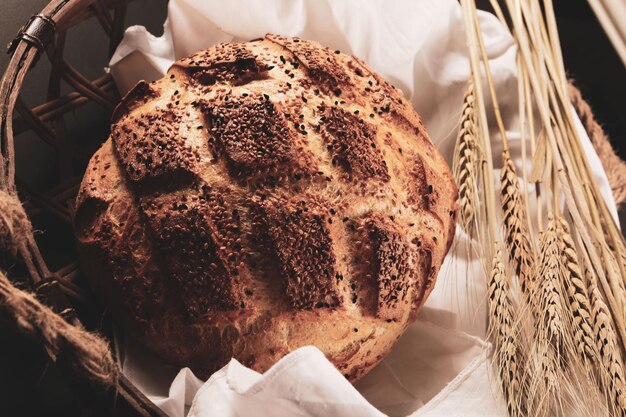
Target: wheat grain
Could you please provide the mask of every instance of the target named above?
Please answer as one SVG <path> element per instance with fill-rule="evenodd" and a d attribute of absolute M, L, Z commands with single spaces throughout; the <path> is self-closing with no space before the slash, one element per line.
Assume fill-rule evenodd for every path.
<path fill-rule="evenodd" d="M 525 375 L 525 363 L 524 356 L 518 345 L 520 341 L 519 333 L 516 329 L 516 322 L 514 318 L 514 311 L 501 250 L 497 249 L 494 256 L 493 265 L 488 288 L 489 332 L 490 337 L 495 347 L 493 358 L 495 367 L 498 371 L 509 416 L 514 417 L 526 415 L 525 402 L 525 394 L 527 386 Z"/>
<path fill-rule="evenodd" d="M 559 346 L 563 343 L 563 313 L 562 298 L 560 292 L 559 277 L 560 265 L 559 246 L 556 229 L 556 223 L 553 215 L 549 214 L 546 230 L 542 233 L 540 245 L 541 251 L 538 272 L 541 282 L 538 282 L 538 292 L 540 312 L 543 316 L 549 340 Z"/>
<path fill-rule="evenodd" d="M 608 307 L 604 301 L 596 279 L 590 271 L 586 269 L 587 284 L 590 297 L 591 311 L 591 317 L 593 326 L 594 338 L 603 368 L 608 376 L 608 381 L 604 382 L 614 415 L 622 417 L 626 417 L 626 380 L 624 377 L 624 372 L 619 349 L 616 340 L 616 333 L 613 325 Z"/>
<path fill-rule="evenodd" d="M 598 353 L 594 342 L 593 325 L 591 315 L 591 307 L 587 290 L 584 280 L 574 242 L 571 235 L 567 221 L 560 215 L 557 220 L 557 232 L 560 243 L 563 280 L 565 290 L 567 294 L 567 307 L 572 326 L 577 353 L 585 363 L 599 363 Z"/>
<path fill-rule="evenodd" d="M 474 222 L 475 209 L 478 205 L 477 177 L 478 167 L 477 165 L 478 161 L 477 126 L 474 85 L 470 77 L 464 99 L 459 131 L 455 147 L 453 165 L 453 170 L 459 189 L 459 222 L 468 235 L 473 236 L 475 227 Z"/>
<path fill-rule="evenodd" d="M 528 281 L 531 277 L 534 256 L 530 242 L 528 237 L 526 211 L 524 203 L 520 193 L 518 178 L 516 174 L 514 164 L 510 157 L 508 149 L 503 152 L 503 166 L 501 170 L 501 200 L 507 248 L 509 251 L 511 262 L 519 279 L 523 292 L 528 296 Z"/>
<path fill-rule="evenodd" d="M 535 302 L 532 306 L 536 319 L 536 330 L 534 344 L 534 349 L 537 360 L 537 367 L 531 381 L 530 399 L 533 409 L 533 414 L 542 416 L 562 410 L 558 402 L 562 397 L 561 393 L 562 371 L 561 355 L 564 344 L 564 330 L 562 296 L 559 279 L 561 265 L 559 243 L 556 230 L 556 222 L 553 215 L 549 213 L 546 230 L 540 234 L 540 255 L 538 260 L 537 275 L 531 292 L 531 296 Z"/>

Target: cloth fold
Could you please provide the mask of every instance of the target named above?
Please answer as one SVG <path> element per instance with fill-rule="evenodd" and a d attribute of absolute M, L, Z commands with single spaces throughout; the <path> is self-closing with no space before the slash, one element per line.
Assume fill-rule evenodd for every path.
<path fill-rule="evenodd" d="M 130 340 L 122 366 L 125 373 L 160 407 L 171 417 L 200 417 L 217 416 L 230 417 L 252 415 L 256 417 L 294 416 L 389 417 L 506 416 L 498 391 L 491 387 L 488 362 L 491 346 L 478 337 L 452 329 L 456 320 L 455 314 L 426 307 L 420 313 L 418 319 L 400 339 L 390 354 L 372 371 L 353 386 L 341 374 L 316 347 L 308 346 L 291 352 L 263 374 L 250 370 L 234 359 L 204 383 L 187 368 L 180 370 L 166 390 L 167 384 L 154 378 L 154 365 L 159 360 Z"/>

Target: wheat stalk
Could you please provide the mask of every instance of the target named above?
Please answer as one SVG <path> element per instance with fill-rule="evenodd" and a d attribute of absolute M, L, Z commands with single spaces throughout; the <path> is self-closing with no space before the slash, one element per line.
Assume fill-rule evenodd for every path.
<path fill-rule="evenodd" d="M 476 99 L 474 89 L 474 83 L 470 77 L 464 98 L 459 132 L 455 146 L 453 165 L 453 170 L 459 189 L 459 222 L 466 232 L 471 238 L 474 234 L 475 228 L 475 209 L 478 205 L 479 198 L 477 186 L 478 182 L 477 174 L 478 169 L 479 151 L 477 139 Z"/>
<path fill-rule="evenodd" d="M 494 357 L 511 415 L 526 410 L 528 415 L 562 415 L 565 411 L 564 404 L 571 405 L 582 415 L 596 415 L 597 405 L 602 398 L 594 384 L 599 384 L 615 414 L 625 417 L 623 349 L 626 353 L 626 261 L 626 244 L 602 198 L 579 138 L 568 98 L 566 81 L 551 0 L 504 0 L 509 13 L 506 18 L 496 0 L 490 0 L 497 16 L 506 25 L 510 24 L 518 45 L 518 64 L 521 80 L 518 85 L 520 117 L 523 141 L 525 122 L 528 123 L 533 162 L 530 178 L 542 192 L 537 191 L 537 224 L 540 231 L 543 224 L 542 209 L 548 213 L 547 228 L 540 235 L 540 256 L 537 260 L 534 236 L 528 233 L 534 227 L 528 216 L 528 189 L 523 195 L 512 159 L 481 34 L 474 0 L 461 0 L 464 12 L 472 72 L 478 102 L 476 118 L 481 147 L 478 189 L 479 204 L 473 213 L 481 212 L 481 218 L 475 227 L 484 227 L 490 234 L 481 247 L 483 258 L 494 262 L 489 281 L 489 328 L 498 356 Z M 501 170 L 501 198 L 503 237 L 493 227 L 497 222 L 498 210 L 489 189 L 492 161 L 486 110 L 481 93 L 482 64 L 503 146 L 503 166 Z M 515 393 L 510 388 L 510 371 L 515 363 L 506 345 L 522 345 L 525 335 L 516 329 L 528 329 L 533 341 L 527 362 L 537 373 Z M 515 308 L 511 301 L 518 298 L 502 259 L 498 263 L 493 242 L 505 241 L 512 268 L 519 278 L 523 295 L 520 307 Z M 560 214 L 562 196 L 578 241 L 574 246 L 568 223 Z M 503 320 L 502 310 L 516 314 L 516 327 L 510 328 L 511 321 Z M 535 143 L 533 105 L 538 112 L 539 140 Z M 510 356 L 500 356 L 503 349 Z"/>
<path fill-rule="evenodd" d="M 503 146 L 503 166 L 501 170 L 501 203 L 506 236 L 505 240 L 512 264 L 519 279 L 523 291 L 526 292 L 527 280 L 530 276 L 533 264 L 534 255 L 528 233 L 527 199 L 523 197 L 520 191 L 519 182 L 515 166 L 510 156 L 508 140 L 498 101 L 495 86 L 491 74 L 488 55 L 485 49 L 476 12 L 475 3 L 469 7 L 473 13 L 472 21 L 476 40 L 476 44 L 480 52 L 490 94 L 492 101 L 493 109 Z"/>
<path fill-rule="evenodd" d="M 525 395 L 527 384 L 525 376 L 525 357 L 519 346 L 520 334 L 517 328 L 517 322 L 514 317 L 514 307 L 511 297 L 511 290 L 507 277 L 501 250 L 497 248 L 495 252 L 491 274 L 488 286 L 489 334 L 495 348 L 493 358 L 495 367 L 498 371 L 508 412 L 511 417 L 526 416 Z"/>

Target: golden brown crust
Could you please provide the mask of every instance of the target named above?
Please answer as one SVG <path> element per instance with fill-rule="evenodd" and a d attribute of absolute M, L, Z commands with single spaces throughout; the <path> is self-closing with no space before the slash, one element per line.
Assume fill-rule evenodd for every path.
<path fill-rule="evenodd" d="M 220 368 L 232 357 L 262 372 L 291 350 L 309 343 L 318 346 L 349 379 L 356 380 L 381 360 L 414 317 L 430 291 L 453 237 L 456 211 L 456 187 L 446 163 L 430 141 L 419 117 L 400 93 L 359 60 L 305 40 L 268 35 L 262 41 L 218 45 L 175 63 L 163 79 L 149 84 L 140 82 L 115 109 L 111 137 L 91 160 L 78 195 L 75 225 L 83 265 L 92 285 L 122 324 L 168 362 L 191 367 L 203 377 Z"/>

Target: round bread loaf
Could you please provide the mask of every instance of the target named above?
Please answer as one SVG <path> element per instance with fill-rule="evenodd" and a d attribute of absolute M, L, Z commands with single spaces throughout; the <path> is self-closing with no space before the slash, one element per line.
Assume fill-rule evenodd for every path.
<path fill-rule="evenodd" d="M 114 112 L 110 137 L 91 159 L 78 195 L 74 220 L 82 266 L 89 282 L 119 323 L 167 362 L 190 367 L 204 378 L 234 358 L 257 371 L 264 371 L 285 354 L 306 344 L 319 347 L 347 378 L 356 380 L 380 361 L 414 318 L 431 290 L 454 233 L 457 190 L 447 164 L 431 142 L 419 117 L 401 93 L 358 59 L 301 39 L 269 35 L 247 43 L 220 44 L 175 63 L 163 79 L 150 83 L 140 82 L 126 95 Z"/>

